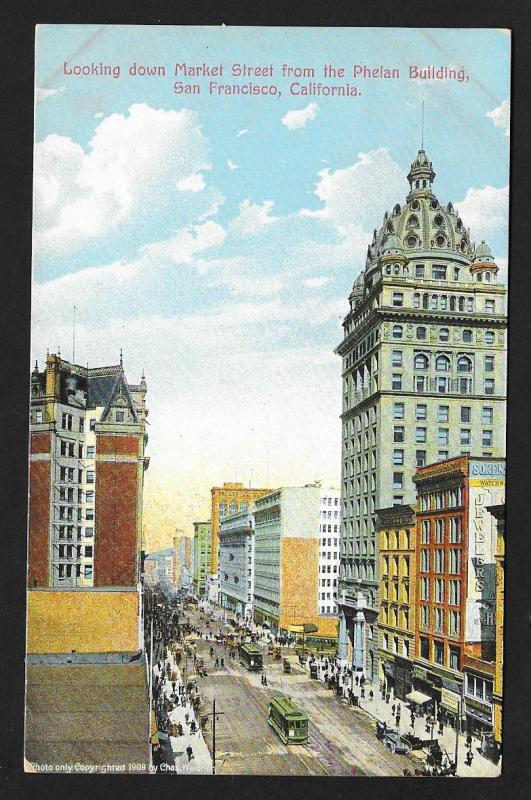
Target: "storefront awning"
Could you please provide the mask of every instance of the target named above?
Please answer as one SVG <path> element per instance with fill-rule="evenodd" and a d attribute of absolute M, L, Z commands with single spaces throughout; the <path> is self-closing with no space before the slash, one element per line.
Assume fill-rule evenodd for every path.
<path fill-rule="evenodd" d="M 406 697 L 406 700 L 409 700 L 419 705 L 422 705 L 426 703 L 431 701 L 432 699 L 431 697 L 417 690 L 410 692 Z"/>

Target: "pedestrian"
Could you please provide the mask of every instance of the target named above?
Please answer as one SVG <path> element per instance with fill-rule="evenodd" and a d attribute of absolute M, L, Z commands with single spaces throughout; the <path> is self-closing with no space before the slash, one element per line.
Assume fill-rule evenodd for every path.
<path fill-rule="evenodd" d="M 349 687 L 348 692 L 348 700 L 349 706 L 352 706 L 352 698 L 353 694 L 351 689 Z"/>
<path fill-rule="evenodd" d="M 397 729 L 399 728 L 400 718 L 400 714 L 397 713 L 395 717 L 395 721 Z"/>
<path fill-rule="evenodd" d="M 219 659 L 220 658 L 216 657 L 215 662 L 215 666 L 218 667 L 219 667 Z"/>
<path fill-rule="evenodd" d="M 192 719 L 190 727 L 190 731 L 193 736 L 195 734 L 197 729 L 196 726 L 195 720 Z"/>
<path fill-rule="evenodd" d="M 369 692 L 369 700 L 372 701 L 374 696 L 372 688 Z"/>
<path fill-rule="evenodd" d="M 193 750 L 191 746 L 192 745 L 188 745 L 186 749 L 187 756 L 188 758 L 188 762 L 190 762 L 193 756 Z"/>
<path fill-rule="evenodd" d="M 395 713 L 395 705 L 393 702 L 392 709 L 392 714 L 394 717 Z"/>
<path fill-rule="evenodd" d="M 356 675 L 355 680 L 356 686 L 360 685 L 359 684 L 359 676 Z"/>
<path fill-rule="evenodd" d="M 388 692 L 387 692 L 385 700 L 386 704 L 389 704 L 390 697 L 390 693 Z"/>
<path fill-rule="evenodd" d="M 187 711 L 185 714 L 185 721 L 187 725 L 189 721 L 189 714 Z"/>
<path fill-rule="evenodd" d="M 182 723 L 179 722 L 177 726 L 178 735 L 179 737 L 184 735 Z"/>
<path fill-rule="evenodd" d="M 221 658 L 221 660 L 220 664 L 223 669 L 225 665 L 224 662 L 224 658 Z"/>
<path fill-rule="evenodd" d="M 472 747 L 472 736 L 470 732 L 468 732 L 466 739 L 466 745 L 468 749 L 471 749 Z"/>
<path fill-rule="evenodd" d="M 362 684 L 361 689 L 361 699 L 365 699 L 365 688 Z"/>
<path fill-rule="evenodd" d="M 473 757 L 472 750 L 468 749 L 466 754 L 465 761 L 466 765 L 470 767 L 472 765 Z"/>
<path fill-rule="evenodd" d="M 264 685 L 266 686 L 268 685 L 267 681 L 267 677 L 265 673 L 264 676 Z"/>

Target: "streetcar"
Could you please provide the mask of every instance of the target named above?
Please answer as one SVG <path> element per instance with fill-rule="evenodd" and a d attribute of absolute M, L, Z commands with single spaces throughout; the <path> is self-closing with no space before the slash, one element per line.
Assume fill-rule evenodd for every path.
<path fill-rule="evenodd" d="M 254 644 L 247 643 L 245 644 L 240 644 L 238 650 L 240 663 L 246 667 L 249 671 L 260 671 L 263 667 L 263 659 L 261 650 Z"/>
<path fill-rule="evenodd" d="M 285 744 L 305 744 L 308 740 L 308 716 L 290 700 L 291 698 L 280 694 L 276 694 L 271 701 L 269 710 L 268 721 L 269 724 Z"/>

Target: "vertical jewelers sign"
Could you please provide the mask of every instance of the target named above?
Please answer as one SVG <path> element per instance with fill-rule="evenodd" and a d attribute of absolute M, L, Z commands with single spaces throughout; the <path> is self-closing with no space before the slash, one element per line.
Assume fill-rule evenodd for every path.
<path fill-rule="evenodd" d="M 494 519 L 486 508 L 505 502 L 505 460 L 489 461 L 470 460 L 469 466 L 468 582 L 466 608 L 466 641 L 471 642 L 494 640 L 495 636 L 495 573 L 496 527 Z"/>

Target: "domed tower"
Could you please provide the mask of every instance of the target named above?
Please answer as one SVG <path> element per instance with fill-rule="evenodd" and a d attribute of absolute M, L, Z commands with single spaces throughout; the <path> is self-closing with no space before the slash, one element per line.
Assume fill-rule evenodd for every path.
<path fill-rule="evenodd" d="M 417 467 L 462 455 L 497 458 L 505 453 L 505 287 L 497 283 L 498 268 L 486 243 L 474 246 L 469 229 L 452 202 L 442 202 L 434 192 L 435 170 L 424 148 L 417 152 L 407 176 L 409 187 L 405 200 L 386 212 L 368 244 L 364 268 L 359 271 L 349 298 L 350 309 L 343 322 L 344 339 L 335 351 L 342 357 L 342 513 L 339 600 L 341 658 L 358 659 L 354 666 L 377 680 L 382 678 L 378 643 L 381 582 L 376 512 L 416 502 L 414 478 Z M 401 633 L 398 653 L 413 653 L 412 631 Z M 359 644 L 360 613 L 363 617 L 364 646 L 353 646 L 355 632 Z"/>

